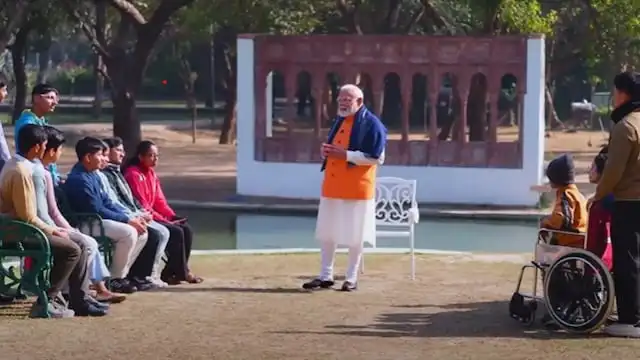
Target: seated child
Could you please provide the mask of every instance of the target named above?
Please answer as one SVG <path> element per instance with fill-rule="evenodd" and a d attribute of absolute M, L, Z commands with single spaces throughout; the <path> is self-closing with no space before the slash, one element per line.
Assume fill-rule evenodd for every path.
<path fill-rule="evenodd" d="M 575 169 L 572 157 L 568 154 L 564 154 L 552 160 L 548 165 L 546 172 L 547 177 L 552 188 L 556 190 L 556 196 L 554 206 L 552 213 L 541 220 L 541 227 L 554 230 L 573 233 L 580 233 L 584 234 L 587 230 L 587 201 L 579 191 L 574 182 L 574 177 Z M 584 247 L 584 235 L 579 235 L 553 233 L 550 244 L 582 248 Z"/>
<path fill-rule="evenodd" d="M 602 259 L 605 265 L 611 270 L 612 268 L 612 250 L 610 240 L 611 209 L 613 201 L 613 195 L 611 194 L 601 200 L 593 202 L 589 210 L 589 215 L 587 239 L 586 249 L 590 251 Z M 589 174 L 589 182 L 596 184 L 600 180 L 607 158 L 607 149 L 605 146 L 601 151 L 594 159 L 591 166 Z"/>
<path fill-rule="evenodd" d="M 549 244 L 580 248 L 584 248 L 584 234 L 587 230 L 587 201 L 579 191 L 574 182 L 575 172 L 575 168 L 572 157 L 567 153 L 551 160 L 546 169 L 546 175 L 552 188 L 556 190 L 556 194 L 554 206 L 551 214 L 541 219 L 540 227 L 571 233 L 576 233 L 576 235 L 570 234 L 551 233 Z M 559 327 L 547 312 L 541 319 L 542 323 L 547 327 L 556 329 Z M 559 287 L 563 284 L 552 284 L 549 290 L 555 292 L 562 291 Z M 543 269 L 542 273 L 543 279 L 545 276 L 545 272 Z"/>

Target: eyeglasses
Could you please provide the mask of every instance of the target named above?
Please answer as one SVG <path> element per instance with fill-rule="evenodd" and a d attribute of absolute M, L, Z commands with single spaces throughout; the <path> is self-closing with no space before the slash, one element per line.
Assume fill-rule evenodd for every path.
<path fill-rule="evenodd" d="M 56 100 L 58 99 L 57 95 L 40 95 L 41 98 L 48 100 Z"/>

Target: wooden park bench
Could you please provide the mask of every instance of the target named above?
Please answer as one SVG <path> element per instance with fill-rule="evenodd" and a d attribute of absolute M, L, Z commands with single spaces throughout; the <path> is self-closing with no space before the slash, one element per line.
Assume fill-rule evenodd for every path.
<path fill-rule="evenodd" d="M 26 299 L 26 294 L 32 294 L 37 296 L 37 300 L 41 305 L 42 312 L 36 315 L 43 317 L 49 317 L 47 310 L 49 299 L 46 293 L 50 286 L 49 276 L 52 265 L 52 255 L 49 241 L 43 232 L 30 224 L 4 217 L 0 217 L 0 294 L 4 301 L 12 301 L 16 299 Z M 29 259 L 29 266 L 20 267 L 21 260 Z M 18 269 L 16 269 L 15 260 L 18 260 Z"/>

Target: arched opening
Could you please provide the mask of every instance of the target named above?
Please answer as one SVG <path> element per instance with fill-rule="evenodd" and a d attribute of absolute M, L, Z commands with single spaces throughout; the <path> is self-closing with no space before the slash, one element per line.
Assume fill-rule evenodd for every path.
<path fill-rule="evenodd" d="M 488 82 L 486 76 L 482 73 L 477 73 L 472 76 L 471 81 L 470 89 L 467 100 L 467 123 L 469 131 L 469 141 L 485 141 L 486 139 L 488 120 L 487 98 Z"/>
<path fill-rule="evenodd" d="M 403 112 L 402 104 L 401 83 L 401 79 L 397 73 L 387 73 L 384 78 L 383 103 L 382 112 L 381 116 L 387 128 L 397 130 L 401 128 L 402 110 Z"/>

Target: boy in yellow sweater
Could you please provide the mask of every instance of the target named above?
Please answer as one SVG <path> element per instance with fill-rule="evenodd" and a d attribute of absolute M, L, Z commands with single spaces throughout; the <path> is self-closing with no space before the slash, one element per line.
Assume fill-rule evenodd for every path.
<path fill-rule="evenodd" d="M 44 127 L 36 125 L 25 125 L 18 133 L 19 145 L 16 156 L 7 161 L 0 174 L 0 212 L 13 218 L 30 224 L 41 230 L 48 237 L 53 257 L 53 266 L 50 273 L 51 286 L 48 291 L 50 301 L 46 309 L 42 309 L 39 303 L 35 303 L 31 313 L 33 317 L 46 312 L 52 317 L 57 318 L 73 317 L 75 315 L 84 315 L 99 316 L 107 314 L 105 310 L 96 308 L 94 304 L 95 300 L 88 295 L 89 285 L 87 266 L 87 249 L 73 242 L 65 230 L 52 226 L 38 218 L 37 211 L 36 197 L 32 175 L 35 164 L 42 156 L 45 150 L 48 136 Z M 73 310 L 67 308 L 66 302 L 61 299 L 61 290 L 67 281 L 69 286 L 70 305 Z"/>

